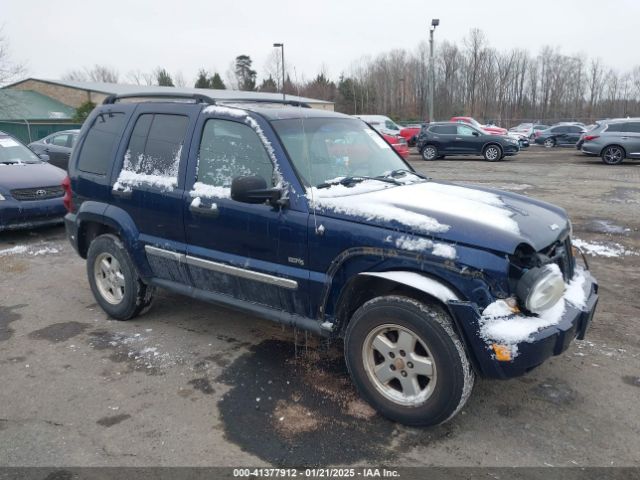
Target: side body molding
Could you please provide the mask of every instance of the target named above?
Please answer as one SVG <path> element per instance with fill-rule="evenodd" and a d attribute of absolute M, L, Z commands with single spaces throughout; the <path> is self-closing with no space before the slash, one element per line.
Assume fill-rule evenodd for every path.
<path fill-rule="evenodd" d="M 414 272 L 400 271 L 388 271 L 386 272 L 364 272 L 359 275 L 372 276 L 382 278 L 420 290 L 440 300 L 445 304 L 450 301 L 458 301 L 461 299 L 451 289 L 438 281 Z"/>

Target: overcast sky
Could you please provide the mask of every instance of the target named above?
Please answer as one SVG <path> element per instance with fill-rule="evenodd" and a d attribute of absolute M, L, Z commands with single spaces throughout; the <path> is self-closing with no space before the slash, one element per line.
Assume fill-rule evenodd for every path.
<path fill-rule="evenodd" d="M 320 0 L 312 1 L 258 0 L 216 1 L 172 0 L 110 0 L 101 2 L 81 0 L 1 0 L 0 21 L 13 58 L 26 64 L 30 77 L 58 78 L 71 69 L 101 64 L 117 68 L 122 78 L 131 70 L 150 71 L 161 65 L 173 73 L 181 71 L 190 84 L 200 67 L 219 71 L 223 77 L 233 59 L 240 54 L 250 55 L 260 76 L 275 42 L 285 42 L 285 62 L 292 75 L 294 66 L 298 79 L 313 77 L 324 63 L 334 79 L 355 60 L 365 55 L 374 55 L 396 48 L 414 49 L 420 41 L 428 38 L 428 28 L 431 18 L 439 18 L 441 23 L 436 32 L 436 40 L 461 41 L 473 27 L 484 31 L 491 45 L 499 49 L 526 48 L 535 53 L 544 45 L 558 47 L 565 53 L 583 53 L 590 57 L 599 57 L 609 66 L 625 71 L 639 64 L 638 31 L 640 24 L 640 0 L 545 0 L 523 1 L 495 0 Z"/>

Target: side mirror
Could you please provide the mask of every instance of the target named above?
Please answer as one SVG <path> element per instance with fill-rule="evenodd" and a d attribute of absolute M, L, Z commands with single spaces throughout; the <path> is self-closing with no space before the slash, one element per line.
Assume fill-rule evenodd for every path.
<path fill-rule="evenodd" d="M 45 162 L 49 162 L 50 160 L 50 159 L 49 155 L 42 153 L 36 155 L 41 159 L 41 160 Z"/>
<path fill-rule="evenodd" d="M 476 137 L 478 137 L 480 135 L 479 132 L 474 131 L 473 133 L 472 131 L 472 135 Z"/>
<path fill-rule="evenodd" d="M 277 188 L 268 188 L 266 180 L 262 177 L 258 176 L 243 176 L 232 179 L 231 192 L 231 198 L 236 201 L 244 203 L 255 204 L 259 204 L 267 202 L 273 205 L 282 204 L 282 191 Z"/>

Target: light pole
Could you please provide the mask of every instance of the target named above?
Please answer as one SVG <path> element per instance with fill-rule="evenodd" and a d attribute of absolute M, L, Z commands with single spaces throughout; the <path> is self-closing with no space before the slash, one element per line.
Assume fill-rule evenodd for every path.
<path fill-rule="evenodd" d="M 403 77 L 399 79 L 400 87 L 399 95 L 398 96 L 398 100 L 399 116 L 402 117 L 403 113 L 404 90 L 404 86 L 405 78 Z"/>
<path fill-rule="evenodd" d="M 434 89 L 435 78 L 434 67 L 433 42 L 434 32 L 436 28 L 439 24 L 439 19 L 432 19 L 431 23 L 430 32 L 430 64 L 429 71 L 430 75 L 429 98 L 429 122 L 433 122 Z"/>
<path fill-rule="evenodd" d="M 284 90 L 285 82 L 285 74 L 284 53 L 284 44 L 282 43 L 275 43 L 274 42 L 273 47 L 281 48 L 281 52 L 282 72 L 282 91 L 283 101 L 285 101 L 286 100 L 285 95 L 285 88 Z"/>

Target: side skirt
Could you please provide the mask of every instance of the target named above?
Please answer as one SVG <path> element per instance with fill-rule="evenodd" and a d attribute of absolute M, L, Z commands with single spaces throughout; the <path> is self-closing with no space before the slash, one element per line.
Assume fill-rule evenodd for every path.
<path fill-rule="evenodd" d="M 331 331 L 321 328 L 321 323 L 314 319 L 293 314 L 268 307 L 258 304 L 236 299 L 228 295 L 212 292 L 200 289 L 169 280 L 154 278 L 148 282 L 154 286 L 166 289 L 173 292 L 211 303 L 231 308 L 244 313 L 249 313 L 287 326 L 294 327 L 309 331 L 320 336 L 328 337 Z"/>

